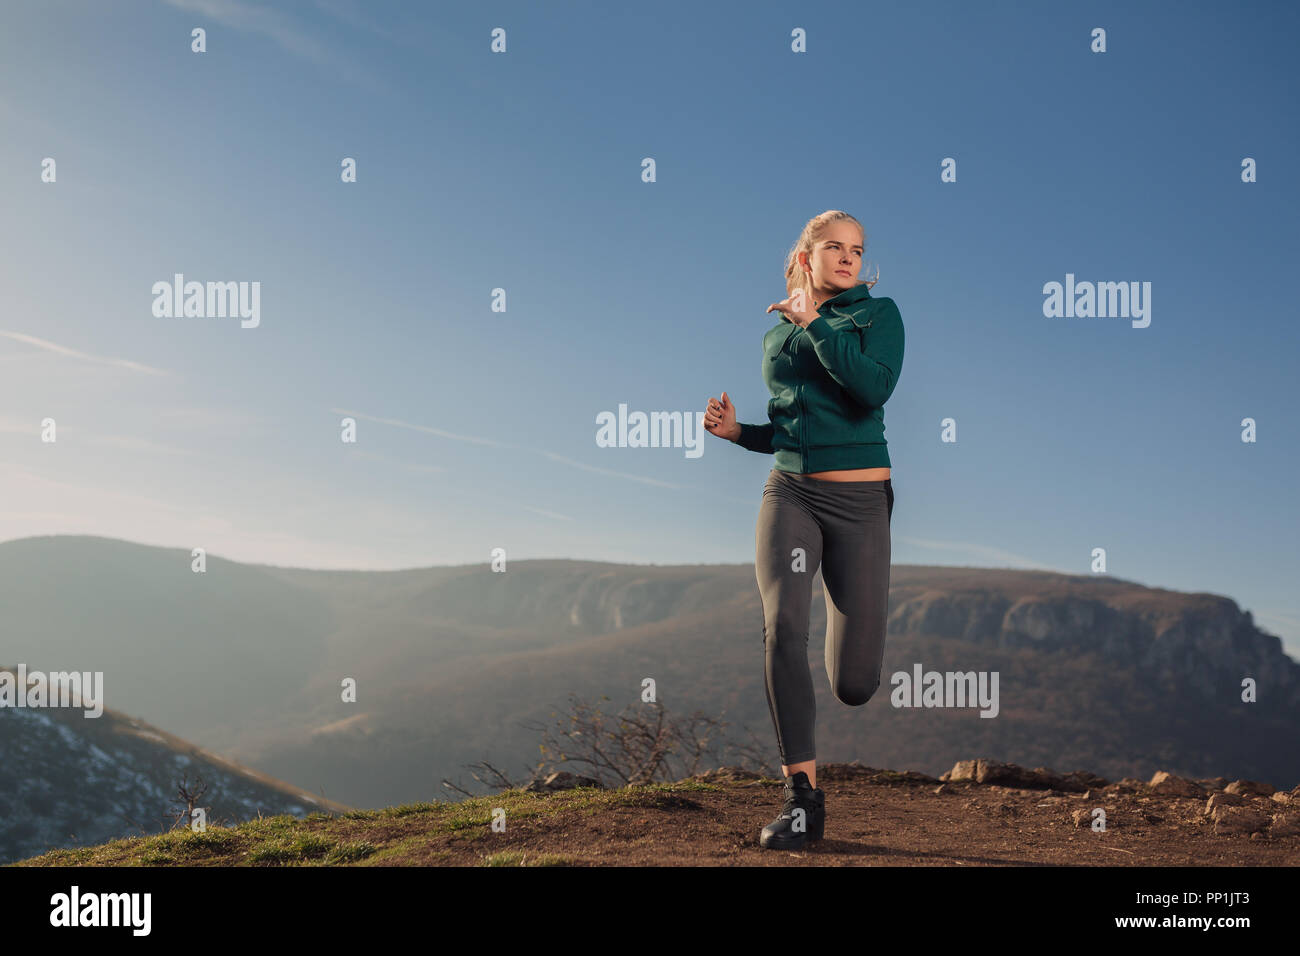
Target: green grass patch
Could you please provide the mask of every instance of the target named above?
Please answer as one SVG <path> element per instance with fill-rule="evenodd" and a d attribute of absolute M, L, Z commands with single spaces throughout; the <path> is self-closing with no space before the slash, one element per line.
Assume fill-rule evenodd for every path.
<path fill-rule="evenodd" d="M 455 804 L 432 802 L 422 802 L 386 808 L 375 811 L 365 811 L 383 817 L 394 818 L 418 814 L 442 811 Z"/>
<path fill-rule="evenodd" d="M 489 855 L 483 859 L 480 865 L 485 866 L 571 866 L 577 864 L 574 859 L 557 854 L 540 854 L 509 850 Z"/>
<path fill-rule="evenodd" d="M 359 841 L 357 842 L 339 843 L 327 854 L 323 861 L 326 865 L 334 865 L 354 863 L 373 855 L 378 849 L 375 845 L 367 841 Z"/>
<path fill-rule="evenodd" d="M 255 866 L 390 865 L 458 857 L 467 847 L 448 849 L 437 846 L 440 841 L 469 841 L 484 851 L 491 849 L 493 811 L 503 808 L 508 831 L 526 820 L 545 821 L 567 812 L 582 820 L 612 808 L 631 807 L 668 812 L 700 810 L 695 794 L 726 790 L 726 784 L 688 781 L 612 789 L 584 788 L 546 793 L 507 790 L 458 802 L 418 802 L 389 808 L 332 813 L 317 811 L 301 819 L 288 814 L 258 817 L 232 826 L 211 825 L 202 833 L 179 827 L 165 833 L 115 840 L 100 846 L 57 849 L 18 864 L 41 866 Z M 505 850 L 484 856 L 483 866 L 580 866 L 580 861 L 563 855 Z"/>
<path fill-rule="evenodd" d="M 302 833 L 291 839 L 270 841 L 251 850 L 247 857 L 248 863 L 256 865 L 291 865 L 323 859 L 339 846 L 338 842 L 314 833 Z"/>

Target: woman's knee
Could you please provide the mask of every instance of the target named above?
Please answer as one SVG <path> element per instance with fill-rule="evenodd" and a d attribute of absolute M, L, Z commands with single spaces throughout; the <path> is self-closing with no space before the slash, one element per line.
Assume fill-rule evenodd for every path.
<path fill-rule="evenodd" d="M 774 653 L 806 654 L 809 637 L 808 619 L 805 615 L 801 621 L 798 615 L 780 614 L 771 619 L 775 624 L 765 624 L 763 631 L 765 648 Z"/>
<path fill-rule="evenodd" d="M 879 686 L 879 672 L 866 677 L 839 674 L 833 683 L 832 690 L 836 698 L 842 703 L 852 706 L 860 706 L 869 701 Z"/>

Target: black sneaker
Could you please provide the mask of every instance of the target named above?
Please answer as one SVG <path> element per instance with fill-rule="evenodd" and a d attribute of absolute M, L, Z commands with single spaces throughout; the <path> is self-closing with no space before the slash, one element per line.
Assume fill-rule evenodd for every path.
<path fill-rule="evenodd" d="M 812 787 L 805 772 L 801 771 L 785 779 L 785 803 L 779 816 L 762 830 L 759 843 L 762 848 L 794 850 L 801 849 L 805 843 L 823 839 L 825 816 L 825 795 L 821 789 Z M 796 814 L 795 810 L 803 810 L 802 814 Z M 795 821 L 801 817 L 797 827 Z"/>

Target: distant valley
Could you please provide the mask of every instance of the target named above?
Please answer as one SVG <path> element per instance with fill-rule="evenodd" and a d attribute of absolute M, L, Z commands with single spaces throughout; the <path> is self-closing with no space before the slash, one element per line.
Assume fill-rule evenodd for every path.
<path fill-rule="evenodd" d="M 104 672 L 106 706 L 317 796 L 364 808 L 449 798 L 443 778 L 469 782 L 463 767 L 482 759 L 519 776 L 536 762 L 538 737 L 521 723 L 552 720 L 572 693 L 592 702 L 607 694 L 609 710 L 638 704 L 642 678 L 654 678 L 659 699 L 671 714 L 722 714 L 737 734 L 774 741 L 764 692 L 761 609 L 752 565 L 640 566 L 564 560 L 518 561 L 497 575 L 486 564 L 386 572 L 309 571 L 240 564 L 209 556 L 205 575 L 191 572 L 188 552 L 93 537 L 55 535 L 0 544 L 0 606 L 5 607 L 0 666 Z M 820 575 L 815 576 L 809 651 L 818 695 L 818 761 L 853 761 L 938 775 L 972 754 L 1033 767 L 1086 767 L 1113 780 L 1168 769 L 1188 776 L 1263 779 L 1285 788 L 1300 782 L 1300 667 L 1228 597 L 1157 590 L 1113 578 L 1025 571 L 895 565 L 891 581 L 889 637 L 881 688 L 867 705 L 851 709 L 831 697 L 821 661 L 825 618 Z M 888 676 L 919 664 L 927 671 L 998 671 L 1000 700 L 994 720 L 970 708 L 894 708 Z M 63 786 L 73 767 L 12 760 L 14 716 L 0 712 L 4 772 Z M 356 679 L 357 703 L 340 700 L 343 679 Z M 1256 703 L 1241 701 L 1243 677 L 1256 681 Z"/>

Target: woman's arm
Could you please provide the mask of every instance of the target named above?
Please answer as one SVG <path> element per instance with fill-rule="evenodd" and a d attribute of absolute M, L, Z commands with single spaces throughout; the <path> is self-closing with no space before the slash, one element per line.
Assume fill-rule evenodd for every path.
<path fill-rule="evenodd" d="M 738 445 L 752 451 L 768 454 L 774 454 L 773 442 L 774 425 L 770 423 L 763 425 L 758 425 L 739 423 L 740 435 L 734 440 Z"/>
<path fill-rule="evenodd" d="M 816 355 L 831 377 L 862 405 L 869 407 L 882 407 L 894 390 L 902 366 L 904 351 L 904 330 L 899 310 L 891 298 L 883 297 L 878 300 L 882 305 L 873 316 L 869 337 L 870 352 L 867 348 L 867 332 L 854 326 L 837 331 L 820 315 L 804 328 Z"/>

